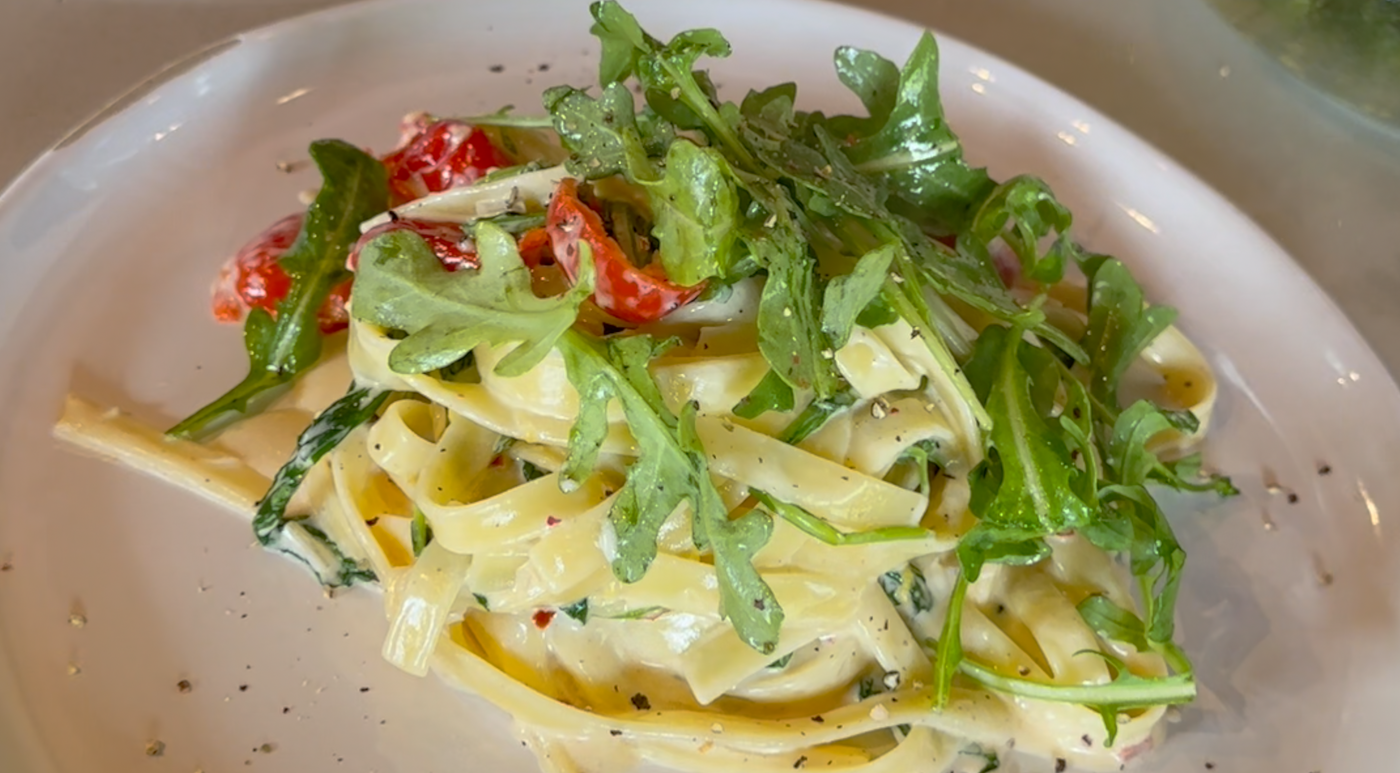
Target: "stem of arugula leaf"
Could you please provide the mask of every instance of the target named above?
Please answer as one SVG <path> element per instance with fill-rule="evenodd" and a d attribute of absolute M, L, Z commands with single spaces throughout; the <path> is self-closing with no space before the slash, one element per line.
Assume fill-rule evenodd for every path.
<path fill-rule="evenodd" d="M 952 679 L 964 659 L 960 641 L 962 611 L 967 590 L 969 583 L 964 573 L 960 571 L 953 591 L 937 645 L 935 663 L 935 709 L 941 709 L 946 706 L 950 695 Z"/>
<path fill-rule="evenodd" d="M 754 489 L 750 493 L 769 511 L 783 518 L 801 531 L 826 544 L 834 546 L 844 546 L 927 538 L 934 533 L 919 527 L 900 526 L 884 527 L 861 532 L 842 532 L 823 519 L 796 505 L 778 500 L 765 492 Z"/>
<path fill-rule="evenodd" d="M 920 337 L 938 365 L 949 375 L 960 397 L 967 403 L 979 426 L 985 429 L 991 426 L 992 420 L 941 337 L 926 314 L 921 314 L 918 305 L 923 305 L 921 296 L 917 303 L 908 296 L 913 292 L 917 292 L 918 287 L 907 278 L 913 273 L 907 269 L 909 260 L 901 251 L 895 259 L 900 263 L 901 275 L 905 277 L 904 287 L 887 277 L 884 287 L 884 296 L 897 313 L 916 328 L 922 328 Z"/>
<path fill-rule="evenodd" d="M 545 116 L 523 116 L 503 114 L 488 114 L 454 119 L 473 126 L 490 126 L 520 128 L 531 128 L 554 129 L 553 117 Z"/>
<path fill-rule="evenodd" d="M 1188 703 L 1196 697 L 1197 689 L 1193 679 L 1185 674 L 1154 679 L 1144 684 L 1055 685 L 1007 676 L 964 658 L 957 667 L 960 672 L 993 690 L 1033 699 L 1090 706 L 1107 705 L 1127 708 Z"/>
<path fill-rule="evenodd" d="M 696 112 L 727 149 L 737 157 L 746 171 L 756 171 L 756 161 L 749 151 L 718 114 L 708 97 L 697 84 L 692 73 L 680 70 L 663 57 L 657 56 L 660 63 L 680 89 L 685 103 Z"/>

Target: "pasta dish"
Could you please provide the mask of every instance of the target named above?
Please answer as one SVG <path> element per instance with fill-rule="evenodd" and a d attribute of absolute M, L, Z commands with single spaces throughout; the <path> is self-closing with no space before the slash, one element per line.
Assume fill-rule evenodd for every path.
<path fill-rule="evenodd" d="M 865 116 L 801 111 L 791 82 L 724 102 L 699 60 L 730 55 L 719 31 L 697 28 L 660 41 L 614 1 L 591 7 L 601 51 L 598 85 L 546 89 L 542 116 L 406 117 L 399 146 L 380 158 L 340 139 L 310 145 L 323 184 L 305 211 L 277 222 L 228 260 L 214 287 L 214 316 L 242 324 L 250 373 L 237 386 L 166 431 L 70 395 L 57 435 L 246 514 L 261 545 L 301 560 L 326 587 L 361 585 L 382 591 L 389 625 L 382 656 L 417 677 L 431 672 L 507 711 L 546 771 L 616 771 L 644 761 L 679 770 L 991 771 L 1010 750 L 1087 770 L 1113 770 L 1160 743 L 1165 715 L 1197 694 L 1190 657 L 1175 642 L 1175 601 L 1186 557 L 1153 493 L 1163 488 L 1230 496 L 1231 482 L 1204 470 L 1196 450 L 1210 421 L 1216 382 L 1201 353 L 1173 326 L 1174 310 L 1148 302 L 1127 266 L 1074 240 L 1071 214 L 1037 177 L 996 180 L 968 163 L 939 103 L 936 41 L 926 34 L 902 67 L 869 50 L 836 50 L 836 75 L 864 103 Z"/>

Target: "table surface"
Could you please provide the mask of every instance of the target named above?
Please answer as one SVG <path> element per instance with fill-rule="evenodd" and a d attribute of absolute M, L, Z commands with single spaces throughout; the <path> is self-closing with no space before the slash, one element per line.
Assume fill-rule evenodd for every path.
<path fill-rule="evenodd" d="M 942 30 L 1018 64 L 1099 109 L 1166 152 L 1224 194 L 1281 243 L 1346 312 L 1395 375 L 1400 370 L 1400 268 L 1400 136 L 1369 124 L 1295 81 L 1281 65 L 1253 47 L 1197 0 L 861 0 L 853 3 Z M 63 134 L 164 63 L 238 31 L 343 2 L 339 0 L 1 0 L 7 21 L 0 28 L 0 126 L 7 141 L 0 145 L 0 184 L 6 183 Z"/>

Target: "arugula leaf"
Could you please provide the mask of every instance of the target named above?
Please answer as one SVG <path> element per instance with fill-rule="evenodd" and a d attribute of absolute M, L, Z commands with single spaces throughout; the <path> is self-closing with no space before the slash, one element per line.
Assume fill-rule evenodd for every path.
<path fill-rule="evenodd" d="M 738 218 L 738 197 L 732 175 L 722 154 L 710 148 L 702 148 L 689 141 L 679 141 L 671 144 L 665 160 L 665 174 L 659 184 L 647 188 L 656 223 L 654 231 L 660 242 L 660 259 L 667 276 L 672 282 L 689 287 L 715 276 L 724 276 L 733 264 Z"/>
<path fill-rule="evenodd" d="M 1185 653 L 1174 643 L 1153 641 L 1148 638 L 1145 623 L 1135 614 L 1118 606 L 1104 596 L 1096 595 L 1087 598 L 1078 605 L 1078 611 L 1087 624 L 1103 639 L 1123 642 L 1131 645 L 1141 652 L 1156 651 L 1162 653 L 1171 667 L 1179 674 L 1192 674 L 1193 668 Z"/>
<path fill-rule="evenodd" d="M 970 660 L 962 660 L 958 670 L 992 690 L 1037 700 L 1084 705 L 1099 712 L 1109 733 L 1105 745 L 1111 748 L 1117 736 L 1117 715 L 1126 710 L 1153 706 L 1189 703 L 1195 698 L 1197 690 L 1194 679 L 1188 673 L 1167 677 L 1141 677 L 1131 673 L 1121 660 L 1102 652 L 1086 651 L 1079 654 L 1101 657 L 1108 662 L 1114 679 L 1107 684 L 1087 685 L 1057 685 L 1006 676 Z"/>
<path fill-rule="evenodd" d="M 984 560 L 1034 562 L 1048 550 L 1041 541 L 1042 537 L 1075 529 L 1088 523 L 1093 514 L 1087 504 L 1075 494 L 1071 482 L 1078 472 L 1058 428 L 1037 411 L 1031 399 L 1031 382 L 1019 355 L 1023 327 L 1009 328 L 990 326 L 980 335 L 974 360 L 996 359 L 996 371 L 989 382 L 973 383 L 978 392 L 987 394 L 987 410 L 994 420 L 989 438 L 1000 471 L 994 492 L 980 509 L 974 511 L 980 520 L 959 544 L 958 557 L 971 582 L 976 580 Z M 987 377 L 986 369 L 970 367 L 968 376 L 980 382 Z"/>
<path fill-rule="evenodd" d="M 858 318 L 880 293 L 898 249 L 896 245 L 889 244 L 873 250 L 860 258 L 852 272 L 832 279 L 825 291 L 822 307 L 822 328 L 830 340 L 832 346 L 839 349 L 847 343 Z"/>
<path fill-rule="evenodd" d="M 1151 477 L 1155 481 L 1179 490 L 1198 492 L 1212 491 L 1221 497 L 1237 496 L 1241 493 L 1228 476 L 1215 473 L 1205 475 L 1202 470 L 1202 456 L 1197 453 L 1169 462 L 1162 462 L 1161 467 L 1154 470 Z"/>
<path fill-rule="evenodd" d="M 1044 181 L 1023 174 L 998 185 L 981 204 L 971 222 L 970 232 L 981 245 L 989 245 L 999 237 L 1019 259 L 1024 273 L 1030 279 L 1047 284 L 1059 282 L 1063 277 L 1067 259 L 1078 255 L 1078 248 L 1068 236 L 1072 215 L 1054 196 Z M 1058 237 L 1043 256 L 1039 255 L 1039 243 L 1053 231 Z"/>
<path fill-rule="evenodd" d="M 591 259 L 584 255 L 578 263 L 583 272 L 576 285 L 561 297 L 539 298 L 532 292 L 529 272 L 518 253 L 514 239 L 493 224 L 481 223 L 474 232 L 481 266 L 477 270 L 447 271 L 424 240 L 416 234 L 403 230 L 384 233 L 363 248 L 354 288 L 353 316 L 363 321 L 409 334 L 392 349 L 388 365 L 398 373 L 423 373 L 452 364 L 480 344 L 520 344 L 494 368 L 501 376 L 519 376 L 543 360 L 576 318 L 580 304 L 592 292 Z"/>
<path fill-rule="evenodd" d="M 623 81 L 634 72 L 639 48 L 656 42 L 646 34 L 633 16 L 616 3 L 595 3 L 589 8 L 596 21 L 589 30 L 601 43 L 599 83 L 604 86 Z"/>
<path fill-rule="evenodd" d="M 730 52 L 729 44 L 717 30 L 697 29 L 680 33 L 665 45 L 642 30 L 633 16 L 612 0 L 592 4 L 591 9 L 595 22 L 592 31 L 603 45 L 603 62 L 600 72 L 600 81 L 607 85 L 634 73 L 643 85 L 648 103 L 661 115 L 683 129 L 701 129 L 734 157 L 741 167 L 752 167 L 753 159 L 747 148 L 740 142 L 733 129 L 720 115 L 713 103 L 713 86 L 706 77 L 693 72 L 692 67 L 701 56 L 726 57 Z"/>
<path fill-rule="evenodd" d="M 867 136 L 880 128 L 895 107 L 899 89 L 900 71 L 895 63 L 874 52 L 846 46 L 837 49 L 834 55 L 835 68 L 839 80 L 860 99 L 869 115 L 863 119 L 850 116 L 836 116 L 828 121 L 828 125 L 836 136 Z"/>
<path fill-rule="evenodd" d="M 623 83 L 612 83 L 603 89 L 601 96 L 595 99 L 582 91 L 568 86 L 559 86 L 544 91 L 543 104 L 553 117 L 554 125 L 562 143 L 572 155 L 565 165 L 570 173 L 589 179 L 598 179 L 624 173 L 631 179 L 653 181 L 659 176 L 648 156 L 646 146 L 636 120 L 634 100 L 630 91 Z"/>
<path fill-rule="evenodd" d="M 822 428 L 831 417 L 855 403 L 855 396 L 850 390 L 843 390 L 826 399 L 813 400 L 784 430 L 778 437 L 781 441 L 790 445 L 796 445 Z"/>
<path fill-rule="evenodd" d="M 766 143 L 759 143 L 758 157 L 775 171 L 830 201 L 831 206 L 860 217 L 879 218 L 884 212 L 883 202 L 885 194 L 877 179 L 862 174 L 854 167 L 827 130 L 819 124 L 813 128 L 813 135 L 817 142 L 816 148 L 794 139 L 774 139 Z M 818 209 L 814 204 L 808 204 L 809 209 Z"/>
<path fill-rule="evenodd" d="M 805 253 L 804 245 L 794 237 L 780 243 L 772 238 L 750 241 L 750 247 L 769 273 L 760 298 L 758 317 L 759 348 L 774 371 L 794 388 L 811 388 L 819 399 L 830 398 L 839 389 L 840 381 L 834 366 L 834 350 L 820 328 L 820 295 L 815 260 Z"/>
<path fill-rule="evenodd" d="M 1142 289 L 1120 261 L 1102 256 L 1093 256 L 1080 261 L 1089 280 L 1088 326 L 1083 343 L 1084 350 L 1088 353 L 1091 372 L 1090 389 L 1094 397 L 1116 409 L 1118 384 L 1129 366 L 1149 343 L 1164 331 L 1175 319 L 1176 311 L 1170 307 L 1145 305 Z"/>
<path fill-rule="evenodd" d="M 739 418 L 754 419 L 766 412 L 773 411 L 785 412 L 793 409 L 795 405 L 795 396 L 791 387 L 771 368 L 750 393 L 740 400 L 731 410 Z"/>
<path fill-rule="evenodd" d="M 750 493 L 766 510 L 782 518 L 810 536 L 828 545 L 837 546 L 857 545 L 925 538 L 932 534 L 927 530 L 919 527 L 899 526 L 882 527 L 861 532 L 842 532 L 823 519 L 794 504 L 777 499 L 766 492 L 756 489 L 750 489 Z M 926 585 L 923 592 L 928 593 Z"/>
<path fill-rule="evenodd" d="M 1094 595 L 1086 598 L 1078 605 L 1077 609 L 1084 621 L 1100 637 L 1129 644 L 1141 651 L 1148 651 L 1150 647 L 1146 638 L 1144 624 L 1140 618 L 1132 612 L 1124 609 L 1102 595 Z"/>
<path fill-rule="evenodd" d="M 388 188 L 383 163 L 340 139 L 313 141 L 308 152 L 322 174 L 323 185 L 308 210 L 299 235 L 278 263 L 291 279 L 291 291 L 278 304 L 276 318 L 261 309 L 250 310 L 243 335 L 250 362 L 249 373 L 238 385 L 171 428 L 167 433 L 176 438 L 204 440 L 236 421 L 260 411 L 320 358 L 322 341 L 317 315 L 331 289 L 349 276 L 344 266 L 349 250 L 359 238 L 359 224 L 388 208 Z"/>
<path fill-rule="evenodd" d="M 935 668 L 935 683 L 934 706 L 940 710 L 946 706 L 951 693 L 952 680 L 965 660 L 961 644 L 961 626 L 962 612 L 969 582 L 965 571 L 960 571 L 949 601 L 949 605 L 936 647 Z"/>
<path fill-rule="evenodd" d="M 321 584 L 328 588 L 345 587 L 360 582 L 373 582 L 378 579 L 373 571 L 350 558 L 318 527 L 298 521 L 288 521 L 276 535 L 276 539 L 266 545 L 269 550 L 287 555 L 305 564 Z"/>
<path fill-rule="evenodd" d="M 320 413 L 298 438 L 293 456 L 276 473 L 268 491 L 259 502 L 253 521 L 254 535 L 263 546 L 272 544 L 285 523 L 285 509 L 305 476 L 318 461 L 342 442 L 354 429 L 371 420 L 389 396 L 390 392 L 379 392 L 366 387 L 351 390 Z"/>
<path fill-rule="evenodd" d="M 626 583 L 642 578 L 657 554 L 657 538 L 662 524 L 682 503 L 689 502 L 696 545 L 713 553 L 721 600 L 721 614 L 730 620 L 741 640 L 761 653 L 773 652 L 784 613 L 770 590 L 750 561 L 771 535 L 772 521 L 765 515 L 753 512 L 731 522 L 709 475 L 706 457 L 694 430 L 695 407 L 688 403 L 678 420 L 666 407 L 646 368 L 651 356 L 672 343 L 655 344 L 648 336 L 637 336 L 601 341 L 571 330 L 558 340 L 570 378 L 580 396 L 580 420 L 571 433 L 567 472 L 578 477 L 588 473 L 606 427 L 606 403 L 618 399 L 639 451 L 615 500 L 610 517 L 617 539 L 617 554 L 612 564 L 615 575 Z"/>
<path fill-rule="evenodd" d="M 749 122 L 779 133 L 793 121 L 793 107 L 796 99 L 797 85 L 791 81 L 766 88 L 762 91 L 750 91 L 745 97 L 740 106 L 740 112 Z"/>
<path fill-rule="evenodd" d="M 925 33 L 900 71 L 894 103 L 883 117 L 872 113 L 872 123 L 878 120 L 880 128 L 862 137 L 849 147 L 846 154 L 859 172 L 879 176 L 907 206 L 933 222 L 943 233 L 956 233 L 967 220 L 973 207 L 989 194 L 994 185 L 984 170 L 971 168 L 964 162 L 961 143 L 945 121 L 938 86 L 938 48 L 932 34 Z M 878 92 L 889 90 L 888 69 L 875 55 L 842 54 L 838 51 L 838 74 L 847 69 L 843 82 L 860 87 L 855 89 L 869 109 L 871 105 L 883 112 L 889 99 Z M 859 61 L 868 79 L 854 80 L 849 65 Z"/>
<path fill-rule="evenodd" d="M 721 616 L 730 620 L 739 638 L 760 653 L 769 654 L 776 648 L 784 613 L 771 589 L 753 565 L 752 558 L 770 539 L 774 523 L 767 514 L 752 510 L 736 519 L 730 520 L 719 494 L 709 477 L 705 454 L 694 429 L 696 408 L 693 402 L 684 407 L 680 420 L 680 442 L 690 457 L 695 470 L 698 497 L 692 500 L 692 526 L 696 546 L 701 549 L 708 547 L 713 556 L 721 601 Z"/>
<path fill-rule="evenodd" d="M 1100 499 L 1126 518 L 1132 529 L 1133 538 L 1129 547 L 1131 571 L 1138 580 L 1143 603 L 1149 641 L 1161 644 L 1170 643 L 1174 635 L 1174 609 L 1186 557 L 1168 521 L 1151 495 L 1143 485 L 1110 484 L 1100 488 Z"/>

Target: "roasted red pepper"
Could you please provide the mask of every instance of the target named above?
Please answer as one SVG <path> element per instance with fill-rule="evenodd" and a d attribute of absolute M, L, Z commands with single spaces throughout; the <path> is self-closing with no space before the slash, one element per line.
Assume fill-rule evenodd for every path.
<path fill-rule="evenodd" d="M 300 230 L 304 216 L 299 213 L 282 218 L 246 244 L 225 263 L 213 288 L 213 309 L 216 319 L 223 322 L 239 322 L 248 310 L 258 308 L 275 315 L 277 305 L 290 291 L 291 279 L 279 265 L 278 260 L 294 242 Z M 323 332 L 330 333 L 343 329 L 349 324 L 345 306 L 350 290 L 349 280 L 333 288 L 318 313 L 319 324 Z"/>
<path fill-rule="evenodd" d="M 680 286 L 668 281 L 658 261 L 641 269 L 631 264 L 616 241 L 607 233 L 599 214 L 579 199 L 576 180 L 566 178 L 559 185 L 550 204 L 546 221 L 546 229 L 551 241 L 554 257 L 570 281 L 578 281 L 579 242 L 587 243 L 591 249 L 595 271 L 594 301 L 604 311 L 625 322 L 643 324 L 657 320 L 697 297 L 704 288 L 704 282 L 692 287 Z"/>
<path fill-rule="evenodd" d="M 384 157 L 393 203 L 399 204 L 452 188 L 472 184 L 493 169 L 511 166 L 512 160 L 493 145 L 488 136 L 479 129 L 457 120 L 432 121 L 426 114 L 416 114 L 406 118 L 402 127 L 403 138 L 398 149 Z"/>
<path fill-rule="evenodd" d="M 396 204 L 454 187 L 472 184 L 494 168 L 509 166 L 512 160 L 492 144 L 485 133 L 458 120 L 432 120 L 425 114 L 416 114 L 404 119 L 400 146 L 384 158 L 393 200 Z M 275 315 L 277 304 L 290 292 L 291 280 L 278 264 L 281 257 L 295 240 L 305 216 L 297 213 L 281 219 L 240 249 L 223 267 L 213 290 L 213 312 L 218 321 L 238 323 L 249 309 L 260 308 Z M 371 236 L 395 228 L 410 228 L 425 238 L 448 270 L 477 266 L 475 253 L 462 250 L 462 231 L 456 226 L 401 221 L 376 228 L 364 236 L 352 251 L 348 265 L 352 270 L 360 248 Z M 333 288 L 318 314 L 321 330 L 328 334 L 348 326 L 346 306 L 351 287 L 350 279 Z"/>

